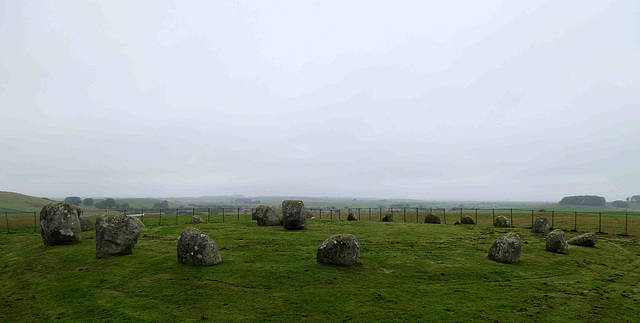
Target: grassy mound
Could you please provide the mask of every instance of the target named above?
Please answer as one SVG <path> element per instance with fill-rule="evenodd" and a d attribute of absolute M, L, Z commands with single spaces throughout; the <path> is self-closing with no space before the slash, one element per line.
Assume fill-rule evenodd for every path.
<path fill-rule="evenodd" d="M 601 235 L 595 248 L 571 246 L 567 256 L 545 252 L 545 236 L 532 234 L 526 229 L 495 228 L 475 225 L 465 226 L 312 220 L 305 231 L 286 231 L 281 227 L 261 227 L 247 221 L 196 225 L 220 245 L 222 263 L 212 267 L 191 267 L 177 263 L 176 250 L 178 235 L 190 225 L 159 226 L 142 228 L 140 238 L 132 255 L 95 260 L 95 232 L 84 232 L 81 243 L 51 247 L 44 246 L 38 234 L 0 234 L 0 321 L 47 321 L 53 319 L 115 321 L 197 321 L 209 319 L 216 321 L 300 321 L 388 320 L 393 321 L 437 320 L 564 321 L 639 321 L 640 317 L 637 307 L 640 302 L 640 242 L 636 239 Z M 351 267 L 337 267 L 318 264 L 315 259 L 317 247 L 329 236 L 341 233 L 355 234 L 362 246 L 361 264 Z M 494 240 L 508 231 L 516 231 L 523 240 L 523 254 L 519 263 L 510 266 L 487 259 L 487 251 Z"/>

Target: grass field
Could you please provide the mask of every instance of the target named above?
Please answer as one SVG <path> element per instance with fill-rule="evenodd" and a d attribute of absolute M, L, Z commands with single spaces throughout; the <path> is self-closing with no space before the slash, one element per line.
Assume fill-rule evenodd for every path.
<path fill-rule="evenodd" d="M 568 256 L 544 252 L 544 236 L 532 234 L 525 228 L 501 229 L 480 225 L 435 225 L 408 223 L 386 223 L 362 221 L 310 220 L 305 231 L 286 231 L 279 227 L 260 227 L 245 218 L 239 220 L 197 225 L 220 245 L 223 263 L 212 267 L 190 267 L 177 263 L 176 248 L 178 236 L 188 225 L 183 223 L 143 228 L 133 255 L 99 260 L 95 259 L 95 232 L 84 232 L 82 243 L 51 247 L 44 246 L 37 233 L 0 234 L 0 320 L 29 322 L 59 319 L 73 321 L 202 321 L 409 321 L 468 320 L 491 321 L 639 321 L 640 241 L 632 237 L 601 235 L 595 248 L 571 246 Z M 345 268 L 316 264 L 315 250 L 325 238 L 338 233 L 353 233 L 362 244 L 361 265 Z M 510 230 L 519 233 L 523 240 L 523 252 L 520 263 L 505 265 L 488 260 L 487 252 L 493 240 Z"/>

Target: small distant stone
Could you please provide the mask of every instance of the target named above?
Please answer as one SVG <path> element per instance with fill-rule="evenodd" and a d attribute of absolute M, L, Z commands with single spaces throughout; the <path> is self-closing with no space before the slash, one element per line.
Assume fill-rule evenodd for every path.
<path fill-rule="evenodd" d="M 178 262 L 184 264 L 194 266 L 214 266 L 222 261 L 217 243 L 207 235 L 201 231 L 195 228 L 188 228 L 181 233 L 178 240 L 177 249 L 177 254 Z"/>
<path fill-rule="evenodd" d="M 142 220 L 137 216 L 127 216 L 130 218 L 134 221 L 136 225 L 140 228 L 146 227 Z"/>
<path fill-rule="evenodd" d="M 540 218 L 536 219 L 532 227 L 532 233 L 548 233 L 549 231 L 549 222 L 547 218 Z"/>
<path fill-rule="evenodd" d="M 424 223 L 439 224 L 441 224 L 441 220 L 440 216 L 437 215 L 432 213 L 430 213 L 425 216 Z"/>
<path fill-rule="evenodd" d="M 595 246 L 597 242 L 597 236 L 595 232 L 591 232 L 573 238 L 567 241 L 568 244 L 591 247 Z"/>
<path fill-rule="evenodd" d="M 510 227 L 510 221 L 507 217 L 503 216 L 499 216 L 495 219 L 494 224 L 494 226 L 497 227 Z"/>
<path fill-rule="evenodd" d="M 282 224 L 282 211 L 275 208 L 276 207 L 265 205 L 259 205 L 253 213 L 254 217 L 252 217 L 256 220 L 259 226 L 276 226 Z"/>
<path fill-rule="evenodd" d="M 94 229 L 93 224 L 90 218 L 84 215 L 81 215 L 78 217 L 80 222 L 81 227 L 81 231 L 90 231 Z"/>
<path fill-rule="evenodd" d="M 381 221 L 384 222 L 393 222 L 393 215 L 391 213 L 387 213 L 382 217 Z"/>
<path fill-rule="evenodd" d="M 568 252 L 568 245 L 565 233 L 561 230 L 557 229 L 548 234 L 546 241 L 546 250 L 556 253 L 567 254 Z"/>
<path fill-rule="evenodd" d="M 189 223 L 189 224 L 193 224 L 206 223 L 206 221 L 199 216 L 197 215 L 193 215 L 191 219 Z"/>
<path fill-rule="evenodd" d="M 497 262 L 509 264 L 515 263 L 519 261 L 521 254 L 522 245 L 520 237 L 516 233 L 510 232 L 505 235 L 500 237 L 493 242 L 489 250 L 488 257 L 493 260 Z"/>
<path fill-rule="evenodd" d="M 131 254 L 137 242 L 140 233 L 140 229 L 133 218 L 117 212 L 111 212 L 101 216 L 97 219 L 95 228 L 96 232 L 96 258 L 98 259 Z"/>
<path fill-rule="evenodd" d="M 325 240 L 317 249 L 317 263 L 345 266 L 351 266 L 357 264 L 359 256 L 361 252 L 361 247 L 359 242 L 356 237 L 350 234 L 341 234 L 332 236 Z"/>
<path fill-rule="evenodd" d="M 354 221 L 358 220 L 357 216 L 353 213 L 349 213 L 347 217 L 347 220 L 350 221 Z"/>
<path fill-rule="evenodd" d="M 454 223 L 454 225 L 460 225 L 460 222 L 456 220 Z"/>
<path fill-rule="evenodd" d="M 72 243 L 81 241 L 81 224 L 77 213 L 76 208 L 66 202 L 57 202 L 46 205 L 42 208 L 40 214 L 40 231 L 42 240 L 45 245 L 52 246 L 67 243 Z"/>
<path fill-rule="evenodd" d="M 304 209 L 303 213 L 306 218 L 309 219 L 310 219 L 314 218 L 313 213 L 308 209 Z"/>
<path fill-rule="evenodd" d="M 461 221 L 463 225 L 464 224 L 476 224 L 474 219 L 470 216 L 464 216 Z"/>

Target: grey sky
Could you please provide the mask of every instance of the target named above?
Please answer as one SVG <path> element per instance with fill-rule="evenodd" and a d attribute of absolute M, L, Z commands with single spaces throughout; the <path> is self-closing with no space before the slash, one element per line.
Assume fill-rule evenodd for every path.
<path fill-rule="evenodd" d="M 193 196 L 226 194 L 391 197 L 467 200 L 558 200 L 566 195 L 595 194 L 614 200 L 640 193 L 640 1 L 200 1 L 0 1 L 0 189 L 41 196 Z"/>

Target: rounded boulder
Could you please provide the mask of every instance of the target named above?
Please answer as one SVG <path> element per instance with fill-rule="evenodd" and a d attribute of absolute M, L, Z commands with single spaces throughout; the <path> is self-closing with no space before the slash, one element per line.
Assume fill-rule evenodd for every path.
<path fill-rule="evenodd" d="M 494 226 L 497 227 L 510 227 L 510 220 L 505 216 L 498 216 L 494 221 Z"/>
<path fill-rule="evenodd" d="M 356 221 L 358 220 L 357 216 L 353 213 L 349 213 L 347 217 L 347 220 L 350 221 Z"/>
<path fill-rule="evenodd" d="M 282 217 L 280 212 L 273 206 L 262 205 L 255 209 L 255 217 L 259 226 L 274 226 L 282 224 Z"/>
<path fill-rule="evenodd" d="M 548 233 L 549 231 L 549 222 L 547 218 L 540 218 L 536 219 L 532 227 L 532 233 Z"/>
<path fill-rule="evenodd" d="M 189 223 L 189 224 L 193 224 L 206 223 L 206 221 L 199 216 L 197 215 L 193 215 L 191 219 Z"/>
<path fill-rule="evenodd" d="M 465 216 L 461 219 L 461 223 L 464 224 L 476 224 L 474 219 L 470 216 Z"/>
<path fill-rule="evenodd" d="M 188 265 L 197 266 L 214 266 L 222 261 L 217 243 L 207 235 L 201 231 L 195 228 L 188 228 L 181 233 L 178 240 L 177 249 L 177 254 L 178 262 Z"/>
<path fill-rule="evenodd" d="M 576 245 L 581 246 L 594 247 L 597 242 L 597 236 L 595 232 L 591 232 L 573 238 L 567 241 L 568 244 Z"/>
<path fill-rule="evenodd" d="M 441 220 L 440 216 L 437 215 L 432 213 L 430 213 L 425 216 L 424 223 L 439 224 L 441 224 Z"/>
<path fill-rule="evenodd" d="M 568 252 L 568 245 L 565 233 L 561 230 L 557 229 L 548 234 L 546 241 L 546 250 L 556 253 L 567 254 Z"/>
<path fill-rule="evenodd" d="M 96 258 L 98 259 L 131 254 L 137 242 L 140 232 L 139 228 L 134 219 L 130 217 L 117 212 L 111 212 L 101 216 L 97 219 L 95 228 L 96 232 Z"/>
<path fill-rule="evenodd" d="M 520 237 L 516 234 L 510 231 L 509 233 L 500 237 L 493 242 L 489 250 L 488 257 L 492 260 L 502 263 L 510 264 L 518 262 L 520 258 L 521 254 L 522 245 Z"/>
<path fill-rule="evenodd" d="M 93 224 L 90 218 L 84 215 L 81 215 L 78 217 L 80 222 L 81 227 L 81 231 L 89 231 L 94 229 Z"/>
<path fill-rule="evenodd" d="M 40 214 L 40 231 L 42 240 L 45 245 L 52 246 L 67 243 L 72 243 L 81 241 L 81 224 L 76 209 L 71 205 L 66 202 L 57 202 L 46 205 L 42 208 Z"/>
<path fill-rule="evenodd" d="M 393 214 L 389 213 L 388 213 L 384 215 L 381 220 L 383 222 L 393 222 Z"/>
<path fill-rule="evenodd" d="M 345 266 L 351 266 L 357 264 L 359 256 L 361 252 L 361 247 L 359 242 L 356 237 L 350 234 L 340 234 L 329 237 L 317 249 L 317 263 Z"/>

